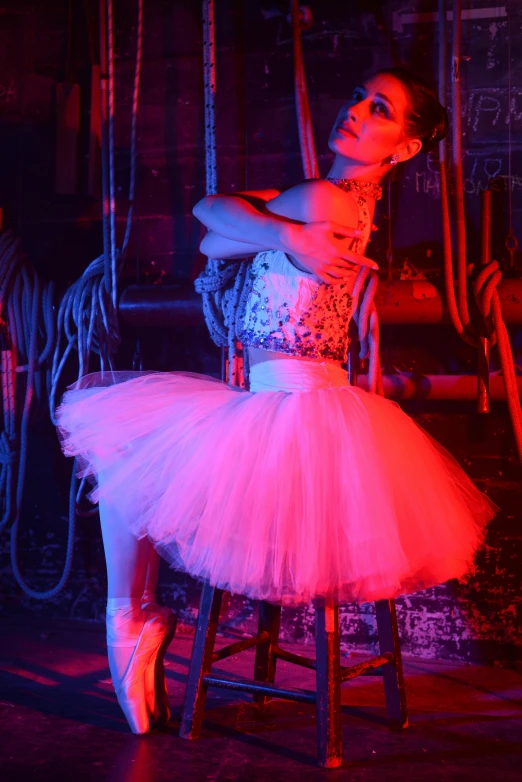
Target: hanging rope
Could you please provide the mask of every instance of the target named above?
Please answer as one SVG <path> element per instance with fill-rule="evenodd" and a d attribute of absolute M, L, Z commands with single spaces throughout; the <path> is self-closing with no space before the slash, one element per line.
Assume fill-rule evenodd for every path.
<path fill-rule="evenodd" d="M 491 345 L 497 343 L 503 379 L 506 390 L 506 398 L 513 428 L 518 456 L 522 464 L 522 411 L 516 377 L 516 371 L 508 332 L 503 318 L 497 287 L 503 277 L 497 261 L 491 261 L 478 275 L 474 283 L 475 298 L 484 322 L 488 328 L 488 336 Z"/>
<path fill-rule="evenodd" d="M 107 92 L 108 108 L 108 162 L 109 184 L 109 226 L 110 248 L 110 281 L 106 279 L 105 284 L 107 289 L 110 293 L 113 310 L 116 316 L 117 292 L 117 261 L 116 238 L 116 218 L 115 185 L 114 133 L 114 50 L 113 27 L 113 0 L 107 0 L 107 82 L 108 88 Z"/>
<path fill-rule="evenodd" d="M 309 103 L 302 49 L 301 30 L 301 11 L 299 5 L 299 0 L 292 0 L 291 8 L 294 66 L 294 89 L 300 147 L 305 179 L 318 178 L 319 173 Z"/>
<path fill-rule="evenodd" d="M 441 205 L 442 213 L 442 236 L 444 267 L 445 290 L 448 309 L 451 322 L 456 331 L 463 340 L 469 344 L 476 345 L 476 337 L 468 332 L 460 317 L 456 299 L 453 270 L 453 259 L 447 177 L 447 155 L 446 140 L 442 139 L 439 144 L 440 174 Z M 446 0 L 439 0 L 438 5 L 440 30 L 439 35 L 439 100 L 442 105 L 446 105 L 447 89 L 447 43 L 448 37 L 446 11 Z M 465 269 L 465 256 L 463 260 Z M 460 254 L 458 258 L 462 261 Z"/>
<path fill-rule="evenodd" d="M 510 270 L 514 270 L 514 260 L 516 251 L 518 247 L 518 242 L 513 230 L 513 190 L 512 167 L 512 116 L 514 109 L 514 101 L 512 101 L 512 82 L 511 59 L 511 12 L 509 4 L 507 10 L 508 56 L 508 207 L 509 231 L 505 241 L 505 246 L 509 255 L 509 266 Z"/>
<path fill-rule="evenodd" d="M 368 359 L 368 388 L 371 392 L 383 394 L 379 352 L 379 329 L 378 316 L 374 301 L 374 297 L 378 284 L 378 275 L 365 267 L 360 267 L 353 292 L 355 307 L 353 318 L 358 328 L 360 344 L 359 359 Z M 300 12 L 298 0 L 292 0 L 292 21 L 297 118 L 303 165 L 305 176 L 317 178 L 319 174 L 307 91 L 302 50 Z"/>
<path fill-rule="evenodd" d="M 465 222 L 463 179 L 462 146 L 461 89 L 460 67 L 461 23 L 462 4 L 461 0 L 453 0 L 452 72 L 452 159 L 455 181 L 455 218 L 457 241 L 457 279 L 458 283 L 457 302 L 460 319 L 463 329 L 474 337 L 477 334 L 470 321 L 467 299 L 466 231 Z"/>
<path fill-rule="evenodd" d="M 27 446 L 28 419 L 33 398 L 41 403 L 45 398 L 50 372 L 44 368 L 51 351 L 55 333 L 53 314 L 54 283 L 47 283 L 42 294 L 39 278 L 22 254 L 20 240 L 7 230 L 0 238 L 0 340 L 3 417 L 4 426 L 0 436 L 0 496 L 3 500 L 0 530 L 10 522 L 15 523 L 19 517 L 25 474 Z M 16 393 L 17 385 L 22 382 L 22 373 L 27 373 L 25 394 Z M 22 410 L 17 410 L 17 397 L 23 399 Z M 45 340 L 39 352 L 37 342 L 43 335 Z"/>
<path fill-rule="evenodd" d="M 242 353 L 238 345 L 239 321 L 248 292 L 247 278 L 250 262 L 232 263 L 209 259 L 204 270 L 194 282 L 196 291 L 202 295 L 204 316 L 211 336 L 216 345 L 228 347 L 229 365 L 229 382 L 244 387 L 249 370 L 247 350 Z M 383 394 L 379 356 L 378 316 L 373 300 L 378 282 L 377 275 L 361 266 L 354 291 L 354 301 L 358 302 L 353 316 L 359 330 L 361 345 L 359 354 L 361 359 L 369 359 L 368 378 L 370 391 Z M 206 181 L 207 195 L 217 192 L 214 105 L 216 86 L 214 24 L 214 0 L 203 0 L 203 54 L 204 76 Z M 294 75 L 296 110 L 304 173 L 307 178 L 319 176 L 306 83 L 301 41 L 300 9 L 296 0 L 291 1 L 294 56 Z"/>
<path fill-rule="evenodd" d="M 3 417 L 3 430 L 0 435 L 0 494 L 2 501 L 1 530 L 11 523 L 10 538 L 11 564 L 15 578 L 24 591 L 31 596 L 49 598 L 62 588 L 66 579 L 62 576 L 57 587 L 42 593 L 30 589 L 24 582 L 18 563 L 20 521 L 27 462 L 29 419 L 35 402 L 45 406 L 50 382 L 49 360 L 55 338 L 54 301 L 55 289 L 52 281 L 42 286 L 38 274 L 22 254 L 20 240 L 7 230 L 0 238 L 0 340 Z M 74 527 L 69 527 L 66 555 L 66 571 L 70 564 L 74 539 Z"/>
<path fill-rule="evenodd" d="M 101 15 L 102 60 L 107 59 L 108 91 L 104 83 L 106 70 L 102 67 L 102 113 L 104 129 L 102 136 L 102 189 L 104 253 L 93 261 L 78 280 L 70 286 L 61 299 L 55 324 L 54 307 L 54 283 L 50 283 L 42 289 L 36 274 L 21 257 L 18 244 L 9 233 L 0 238 L 0 307 L 3 316 L 7 304 L 8 320 L 3 319 L 1 354 L 4 416 L 4 430 L 0 439 L 0 488 L 5 499 L 1 527 L 13 519 L 11 530 L 11 559 L 14 576 L 22 590 L 31 598 L 48 599 L 54 596 L 65 586 L 71 572 L 76 518 L 85 483 L 76 479 L 76 466 L 74 462 L 69 493 L 69 521 L 66 554 L 63 572 L 56 586 L 46 591 L 33 590 L 25 581 L 19 565 L 19 519 L 26 467 L 28 418 L 33 398 L 47 397 L 52 422 L 56 425 L 55 409 L 62 373 L 70 356 L 76 352 L 78 356 L 78 379 L 88 372 L 92 353 L 97 354 L 101 371 L 113 370 L 113 358 L 120 343 L 116 309 L 117 285 L 130 235 L 136 176 L 136 141 L 143 31 L 143 0 L 138 0 L 138 18 L 131 135 L 131 167 L 129 191 L 129 207 L 122 249 L 116 247 L 116 214 L 114 176 L 114 69 L 112 0 L 108 0 L 107 13 Z M 20 435 L 16 431 L 15 387 L 16 373 L 25 371 L 27 375 L 26 390 L 21 418 Z M 45 385 L 41 377 L 43 364 L 49 360 L 53 351 L 52 368 L 45 370 Z M 38 353 L 37 344 L 41 333 L 47 336 L 42 352 Z M 18 465 L 15 503 L 12 498 L 17 461 Z M 26 359 L 26 364 L 17 365 L 18 358 Z M 108 123 L 105 103 L 103 96 L 108 99 Z M 107 48 L 102 44 L 106 38 Z"/>
<path fill-rule="evenodd" d="M 455 287 L 447 173 L 448 168 L 446 139 L 442 139 L 439 144 L 441 202 L 442 215 L 442 233 L 445 291 L 450 320 L 457 333 L 468 345 L 477 346 L 477 331 L 470 325 L 467 297 L 466 235 L 465 228 L 462 159 L 461 127 L 460 62 L 460 10 L 456 19 L 454 7 L 454 21 L 452 59 L 452 162 L 455 178 L 455 194 L 457 218 L 457 239 L 458 301 L 455 292 Z M 447 44 L 448 36 L 445 0 L 439 0 L 438 5 L 440 30 L 439 35 L 439 100 L 442 105 L 446 105 L 447 89 Z"/>
<path fill-rule="evenodd" d="M 71 285 L 63 297 L 58 314 L 58 336 L 53 360 L 52 383 L 50 398 L 51 418 L 56 425 L 55 414 L 56 400 L 62 373 L 69 355 L 75 350 L 78 354 L 78 379 L 88 372 L 92 352 L 98 356 L 101 371 L 113 371 L 113 358 L 120 344 L 120 339 L 115 302 L 117 298 L 117 283 L 122 270 L 131 230 L 135 193 L 137 154 L 137 124 L 142 61 L 143 31 L 143 0 L 138 0 L 138 9 L 136 47 L 136 60 L 133 89 L 130 155 L 129 205 L 123 242 L 121 250 L 115 247 L 115 229 L 116 211 L 114 193 L 114 62 L 112 23 L 112 2 L 109 0 L 107 8 L 107 66 L 109 89 L 101 91 L 108 94 L 109 121 L 104 125 L 111 130 L 101 135 L 107 137 L 107 144 L 102 146 L 102 160 L 109 161 L 106 180 L 109 184 L 105 196 L 102 196 L 104 237 L 108 237 L 108 251 L 91 262 L 80 278 Z M 107 255 L 109 259 L 109 274 L 107 274 Z M 61 345 L 64 338 L 66 343 L 63 352 Z M 102 98 L 102 116 L 104 113 L 104 103 Z M 102 14 L 102 27 L 105 19 Z"/>
<path fill-rule="evenodd" d="M 476 329 L 470 321 L 467 299 L 467 276 L 462 154 L 460 54 L 461 0 L 453 0 L 452 98 L 452 163 L 455 182 L 458 282 L 458 297 L 455 296 L 447 179 L 447 165 L 445 140 L 439 143 L 445 289 L 449 314 L 452 324 L 459 335 L 466 343 L 478 348 L 480 344 L 480 332 L 487 332 L 490 345 L 498 344 L 499 355 L 509 411 L 516 443 L 517 452 L 522 464 L 522 410 L 517 386 L 516 373 L 508 332 L 503 319 L 497 288 L 502 278 L 502 274 L 496 261 L 489 262 L 482 268 L 473 284 L 475 298 L 482 320 L 481 329 Z M 446 75 L 447 45 L 446 0 L 439 0 L 439 99 L 443 106 L 446 100 L 447 79 Z M 510 210 L 510 232 L 506 242 L 512 258 L 517 245 L 512 232 L 512 216 Z M 512 187 L 510 161 L 509 166 L 509 191 Z M 509 59 L 509 86 L 511 83 L 511 60 Z"/>
<path fill-rule="evenodd" d="M 249 371 L 248 362 L 248 352 L 240 349 L 237 338 L 238 326 L 236 319 L 244 300 L 249 263 L 245 261 L 237 263 L 232 263 L 214 259 L 208 259 L 204 270 L 194 281 L 195 290 L 202 295 L 203 311 L 206 323 L 211 337 L 217 346 L 228 349 L 228 383 L 245 387 Z M 216 82 L 214 0 L 203 0 L 203 67 L 204 79 L 206 194 L 211 195 L 217 193 L 217 171 L 215 125 L 215 104 Z"/>

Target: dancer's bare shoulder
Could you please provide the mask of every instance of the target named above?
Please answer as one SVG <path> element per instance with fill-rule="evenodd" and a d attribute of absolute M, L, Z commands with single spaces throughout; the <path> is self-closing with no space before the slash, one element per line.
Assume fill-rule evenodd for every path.
<path fill-rule="evenodd" d="M 331 221 L 349 227 L 358 227 L 358 212 L 356 203 L 352 196 L 326 180 L 312 179 L 299 184 L 279 194 L 266 202 L 266 208 L 276 214 L 305 223 L 325 221 Z"/>

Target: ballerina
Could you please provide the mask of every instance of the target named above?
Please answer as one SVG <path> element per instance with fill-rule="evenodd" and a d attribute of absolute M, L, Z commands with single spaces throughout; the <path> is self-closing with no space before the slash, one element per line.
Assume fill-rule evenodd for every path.
<path fill-rule="evenodd" d="M 364 256 L 382 178 L 395 166 L 432 147 L 447 133 L 447 114 L 430 88 L 406 70 L 392 69 L 379 72 L 359 86 L 340 110 L 328 141 L 335 158 L 327 178 L 303 182 L 283 192 L 274 189 L 202 198 L 193 211 L 209 230 L 200 247 L 211 258 L 251 257 L 247 293 L 238 316 L 240 340 L 250 359 L 249 390 L 239 389 L 214 378 L 187 372 L 116 372 L 88 374 L 66 392 L 57 413 L 63 451 L 79 460 L 79 476 L 88 475 L 94 485 L 89 497 L 99 504 L 108 575 L 107 626 L 110 668 L 119 701 L 134 733 L 146 733 L 153 719 L 165 719 L 168 713 L 162 659 L 175 627 L 173 614 L 154 603 L 154 574 L 147 569 L 155 548 L 172 566 L 226 590 L 270 601 L 298 604 L 322 596 L 361 601 L 395 597 L 465 575 L 473 566 L 474 555 L 497 506 L 476 488 L 449 453 L 421 429 L 393 402 L 349 385 L 345 368 L 348 348 L 348 327 L 354 308 L 354 286 L 359 266 L 378 267 Z M 149 606 L 141 606 L 146 582 Z"/>

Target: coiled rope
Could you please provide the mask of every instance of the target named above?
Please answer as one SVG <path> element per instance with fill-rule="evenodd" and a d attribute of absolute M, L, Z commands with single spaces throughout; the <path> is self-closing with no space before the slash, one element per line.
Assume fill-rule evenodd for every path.
<path fill-rule="evenodd" d="M 38 275 L 22 254 L 20 240 L 7 230 L 0 238 L 0 338 L 2 395 L 4 428 L 0 435 L 0 495 L 3 499 L 0 530 L 12 522 L 10 533 L 10 545 L 13 574 L 20 585 L 28 594 L 39 595 L 25 585 L 18 564 L 18 551 L 20 528 L 20 515 L 27 463 L 29 419 L 34 400 L 45 403 L 50 381 L 48 363 L 55 337 L 54 304 L 55 283 L 49 282 L 42 286 Z M 70 562 L 75 531 L 69 529 L 66 559 Z M 26 372 L 25 389 L 22 394 L 16 390 Z M 17 396 L 21 401 L 21 411 L 17 412 Z M 45 597 L 52 595 L 42 592 Z"/>
<path fill-rule="evenodd" d="M 107 0 L 105 13 L 101 13 L 102 43 L 102 212 L 104 251 L 65 292 L 55 316 L 54 283 L 50 282 L 42 288 L 38 276 L 22 258 L 18 242 L 8 232 L 0 238 L 0 313 L 8 312 L 8 319 L 2 318 L 3 323 L 1 352 L 4 429 L 0 438 L 0 489 L 5 500 L 0 526 L 5 526 L 11 518 L 11 559 L 14 576 L 22 590 L 31 598 L 48 599 L 56 595 L 66 584 L 71 572 L 76 520 L 85 481 L 78 482 L 74 462 L 69 493 L 68 538 L 63 572 L 57 584 L 47 591 L 35 591 L 26 582 L 19 566 L 19 520 L 27 454 L 27 427 L 32 398 L 46 395 L 52 421 L 56 426 L 55 409 L 62 374 L 71 355 L 78 355 L 78 379 L 88 372 L 92 354 L 98 355 L 101 371 L 112 371 L 114 356 L 120 343 L 117 315 L 117 283 L 122 270 L 131 229 L 136 176 L 136 145 L 143 34 L 143 0 L 138 0 L 136 52 L 131 131 L 129 206 L 122 249 L 116 247 L 116 217 L 114 163 L 114 66 L 112 0 Z M 15 388 L 16 373 L 28 371 L 19 437 L 16 432 Z M 15 502 L 11 499 L 17 461 L 18 469 Z M 42 332 L 46 338 L 42 351 L 38 355 L 37 343 Z M 49 363 L 52 351 L 52 367 L 45 370 L 45 387 L 41 377 L 45 362 Z M 26 364 L 17 365 L 17 358 L 25 360 Z"/>

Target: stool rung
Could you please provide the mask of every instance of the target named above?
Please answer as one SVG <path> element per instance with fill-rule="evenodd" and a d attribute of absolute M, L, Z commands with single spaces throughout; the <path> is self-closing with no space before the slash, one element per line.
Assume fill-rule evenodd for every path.
<path fill-rule="evenodd" d="M 257 635 L 247 639 L 233 643 L 213 653 L 212 658 L 212 663 L 216 662 L 268 641 L 269 640 L 269 636 L 268 632 L 264 631 Z"/>
<path fill-rule="evenodd" d="M 361 675 L 370 674 L 376 669 L 393 662 L 393 656 L 390 652 L 386 654 L 363 662 L 354 666 L 341 666 L 341 683 Z M 315 660 L 301 655 L 297 655 L 287 651 L 278 646 L 274 646 L 272 649 L 274 656 L 285 661 L 311 669 L 316 670 L 317 666 Z"/>
<path fill-rule="evenodd" d="M 289 689 L 277 687 L 272 685 L 241 678 L 232 679 L 216 674 L 207 674 L 202 678 L 206 686 L 213 686 L 237 691 L 260 694 L 308 703 L 316 703 L 316 693 L 312 691 L 294 688 Z"/>
<path fill-rule="evenodd" d="M 340 677 L 341 683 L 359 676 L 362 675 L 371 670 L 394 662 L 394 656 L 390 653 L 386 653 L 378 657 L 372 658 L 354 666 L 345 667 L 341 667 L 341 673 Z"/>
<path fill-rule="evenodd" d="M 275 657 L 297 665 L 315 670 L 316 668 L 316 660 L 300 655 L 295 654 L 287 651 L 278 646 L 272 646 L 272 652 Z"/>

